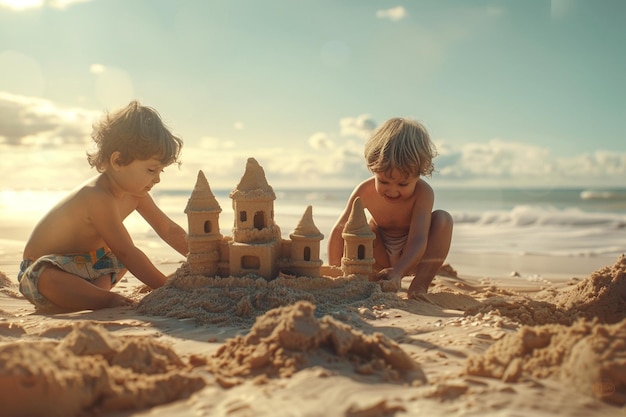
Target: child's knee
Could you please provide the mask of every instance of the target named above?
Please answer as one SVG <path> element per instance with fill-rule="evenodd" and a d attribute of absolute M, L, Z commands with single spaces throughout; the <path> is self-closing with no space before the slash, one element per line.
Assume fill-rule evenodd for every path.
<path fill-rule="evenodd" d="M 431 218 L 431 228 L 434 227 L 440 230 L 452 230 L 453 224 L 454 222 L 452 217 L 447 211 L 441 210 L 437 210 L 432 213 Z"/>

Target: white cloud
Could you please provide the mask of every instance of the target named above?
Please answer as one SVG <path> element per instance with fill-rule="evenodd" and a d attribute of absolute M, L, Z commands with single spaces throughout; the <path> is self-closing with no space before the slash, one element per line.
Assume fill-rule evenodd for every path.
<path fill-rule="evenodd" d="M 173 166 L 166 169 L 160 188 L 192 188 L 199 169 L 204 171 L 212 187 L 234 187 L 240 178 L 248 157 L 255 157 L 264 168 L 269 181 L 276 187 L 351 187 L 369 176 L 363 157 L 363 138 L 376 127 L 369 115 L 341 119 L 338 132 L 317 132 L 309 137 L 309 145 L 318 151 L 288 145 L 273 148 L 261 147 L 254 149 L 241 146 L 233 139 L 209 136 L 201 138 L 197 145 L 184 145 L 181 157 L 183 163 L 180 168 Z M 0 152 L 4 157 L 0 169 L 0 189 L 21 188 L 71 188 L 95 173 L 88 165 L 85 154 L 91 143 L 91 124 L 102 114 L 88 110 L 63 108 L 43 99 L 0 93 Z M 439 154 L 435 159 L 434 183 L 455 186 L 477 185 L 518 186 L 623 186 L 623 180 L 626 176 L 626 154 L 599 150 L 595 152 L 566 157 L 555 155 L 546 147 L 502 139 L 493 140 L 456 145 L 437 140 L 436 145 Z"/>
<path fill-rule="evenodd" d="M 214 150 L 220 150 L 235 149 L 236 143 L 232 140 L 214 137 L 205 136 L 205 137 L 200 138 L 199 147 L 203 149 Z"/>
<path fill-rule="evenodd" d="M 317 132 L 310 136 L 308 140 L 309 145 L 314 149 L 321 150 L 328 149 L 332 149 L 334 146 L 334 142 L 327 133 L 323 132 Z"/>
<path fill-rule="evenodd" d="M 91 140 L 92 124 L 101 115 L 97 112 L 76 108 L 72 109 L 62 108 L 47 100 L 33 97 L 29 97 L 0 92 L 0 143 L 13 146 L 18 145 L 36 146 L 41 148 L 62 146 L 68 144 L 87 144 Z"/>
<path fill-rule="evenodd" d="M 534 185 L 539 187 L 555 184 L 573 186 L 599 185 L 604 186 L 621 186 L 626 172 L 626 152 L 622 154 L 600 150 L 590 154 L 586 153 L 570 157 L 561 157 L 553 155 L 548 148 L 500 139 L 494 139 L 487 142 L 465 144 L 456 148 L 443 144 L 436 144 L 440 154 L 435 160 L 436 172 L 433 176 L 448 183 L 459 183 L 488 184 L 499 183 L 505 185 Z"/>
<path fill-rule="evenodd" d="M 363 114 L 356 117 L 345 117 L 340 120 L 340 136 L 356 136 L 366 140 L 377 126 L 377 124 L 369 114 Z"/>
<path fill-rule="evenodd" d="M 402 6 L 399 6 L 388 9 L 380 10 L 376 11 L 376 17 L 384 19 L 388 19 L 392 21 L 398 21 L 404 19 L 407 15 L 406 9 Z"/>

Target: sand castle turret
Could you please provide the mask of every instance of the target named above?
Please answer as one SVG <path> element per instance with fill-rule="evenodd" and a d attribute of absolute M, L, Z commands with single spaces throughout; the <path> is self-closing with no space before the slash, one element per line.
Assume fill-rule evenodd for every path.
<path fill-rule="evenodd" d="M 191 272 L 195 274 L 210 276 L 217 274 L 220 257 L 220 247 L 223 237 L 220 233 L 219 226 L 219 215 L 222 210 L 210 188 L 207 180 L 203 172 L 199 171 L 196 183 L 185 209 L 188 219 L 188 242 L 189 252 L 187 260 L 191 268 Z"/>
<path fill-rule="evenodd" d="M 316 277 L 320 276 L 320 270 L 323 262 L 320 258 L 320 243 L 324 236 L 314 224 L 312 214 L 312 206 L 309 205 L 306 209 L 304 214 L 297 226 L 289 236 L 292 242 L 291 247 L 291 265 L 290 270 L 299 275 L 312 277 Z"/>
<path fill-rule="evenodd" d="M 366 277 L 370 275 L 375 261 L 373 254 L 373 242 L 376 236 L 369 226 L 361 200 L 358 196 L 353 203 L 350 215 L 344 227 L 342 234 L 344 241 L 344 251 L 341 263 L 341 268 L 344 275 L 350 275 L 352 274 Z"/>
<path fill-rule="evenodd" d="M 272 188 L 267 182 L 263 169 L 254 158 L 248 158 L 245 171 L 236 189 L 230 193 L 235 214 L 233 233 L 233 240 L 229 242 L 230 264 L 230 274 L 234 276 L 241 276 L 253 272 L 267 278 L 274 278 L 278 273 L 278 261 L 281 245 L 281 231 L 274 221 L 274 201 L 276 197 Z"/>

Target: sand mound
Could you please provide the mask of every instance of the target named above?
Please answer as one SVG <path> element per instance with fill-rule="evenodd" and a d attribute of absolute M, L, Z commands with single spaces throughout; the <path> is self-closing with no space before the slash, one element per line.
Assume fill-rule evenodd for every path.
<path fill-rule="evenodd" d="M 533 327 L 525 326 L 518 331 L 505 337 L 490 347 L 484 354 L 467 359 L 466 372 L 471 375 L 483 376 L 501 379 L 506 382 L 517 382 L 526 377 L 545 378 L 551 377 L 561 380 L 567 385 L 587 395 L 591 393 L 602 400 L 619 405 L 626 405 L 626 319 L 616 324 L 600 324 L 597 319 L 591 322 L 580 320 L 570 326 L 556 325 L 537 326 Z"/>
<path fill-rule="evenodd" d="M 288 377 L 304 367 L 319 365 L 331 370 L 335 367 L 343 367 L 347 364 L 359 375 L 378 375 L 382 381 L 424 383 L 426 379 L 418 364 L 394 342 L 380 333 L 364 334 L 328 316 L 317 319 L 314 315 L 315 306 L 309 302 L 300 301 L 292 305 L 271 310 L 257 319 L 249 334 L 230 339 L 218 350 L 208 365 L 222 386 L 228 387 L 242 383 L 247 378 L 258 378 L 262 381 L 269 377 Z"/>
<path fill-rule="evenodd" d="M 4 272 L 0 271 L 0 288 L 10 287 L 14 285 L 13 284 L 11 280 Z"/>
<path fill-rule="evenodd" d="M 556 295 L 555 302 L 538 300 L 519 295 L 508 294 L 504 296 L 485 294 L 490 297 L 478 304 L 465 309 L 466 315 L 491 312 L 505 316 L 526 325 L 564 324 L 570 325 L 580 318 L 595 319 L 602 323 L 616 323 L 626 319 L 626 257 L 622 255 L 613 266 L 607 266 L 595 272 L 568 291 Z"/>
<path fill-rule="evenodd" d="M 74 416 L 87 413 L 146 408 L 184 398 L 205 385 L 204 379 L 199 376 L 189 375 L 189 367 L 171 349 L 149 338 L 135 336 L 117 337 L 96 325 L 80 322 L 74 325 L 72 331 L 61 341 L 50 340 L 37 342 L 23 341 L 0 345 L 0 402 L 4 415 L 19 416 L 25 415 Z"/>
<path fill-rule="evenodd" d="M 617 323 L 626 318 L 626 256 L 622 255 L 614 265 L 602 268 L 592 274 L 569 291 L 560 295 L 557 299 L 557 305 L 564 310 L 570 312 L 572 317 L 597 318 L 604 323 Z"/>
<path fill-rule="evenodd" d="M 300 277 L 292 279 L 278 278 L 269 282 L 263 278 L 255 278 L 187 276 L 179 271 L 162 287 L 143 297 L 137 308 L 139 313 L 151 315 L 181 318 L 192 318 L 202 324 L 215 324 L 223 326 L 240 326 L 251 325 L 255 318 L 274 308 L 293 304 L 298 301 L 307 301 L 316 305 L 315 314 L 319 317 L 328 314 L 333 314 L 339 310 L 354 309 L 361 307 L 372 308 L 376 306 L 397 307 L 406 306 L 406 301 L 399 298 L 396 293 L 383 292 L 380 285 L 354 277 L 331 278 L 323 277 L 316 278 Z"/>

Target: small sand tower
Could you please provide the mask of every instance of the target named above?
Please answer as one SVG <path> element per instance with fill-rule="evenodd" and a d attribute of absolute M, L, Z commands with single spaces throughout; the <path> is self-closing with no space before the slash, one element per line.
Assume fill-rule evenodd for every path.
<path fill-rule="evenodd" d="M 185 209 L 188 219 L 188 241 L 189 253 L 187 259 L 193 274 L 212 276 L 217 274 L 220 257 L 219 248 L 223 238 L 219 229 L 219 215 L 222 210 L 211 190 L 203 172 L 199 171 L 196 184 L 189 199 Z"/>
<path fill-rule="evenodd" d="M 369 226 L 367 221 L 361 200 L 357 197 L 354 201 L 350 215 L 344 227 L 342 234 L 344 241 L 344 247 L 343 256 L 341 262 L 341 269 L 345 276 L 353 274 L 359 276 L 368 277 L 372 272 L 372 268 L 375 261 L 373 254 L 373 242 L 376 236 Z"/>
<path fill-rule="evenodd" d="M 319 277 L 321 267 L 323 262 L 320 258 L 320 243 L 324 236 L 319 230 L 314 223 L 312 215 L 312 206 L 309 205 L 306 209 L 301 220 L 293 231 L 289 236 L 292 242 L 291 247 L 291 263 L 290 270 L 298 275 L 312 277 Z"/>
<path fill-rule="evenodd" d="M 237 187 L 229 194 L 232 200 L 235 217 L 233 232 L 233 240 L 229 242 L 230 274 L 234 276 L 242 276 L 252 272 L 266 278 L 274 278 L 278 272 L 278 262 L 281 246 L 281 231 L 274 221 L 274 201 L 276 197 L 272 188 L 267 182 L 265 174 L 262 168 L 254 158 L 248 158 L 245 171 Z"/>

